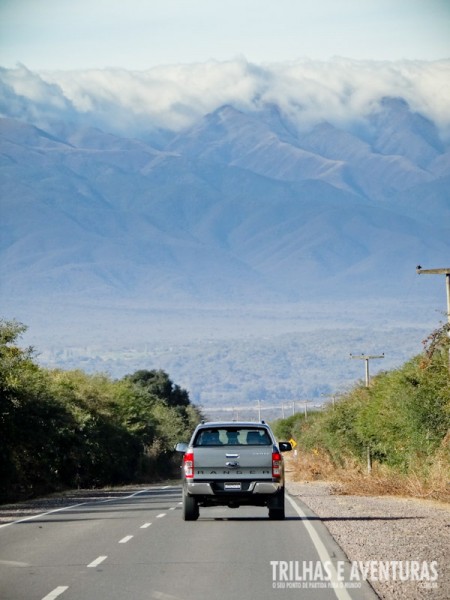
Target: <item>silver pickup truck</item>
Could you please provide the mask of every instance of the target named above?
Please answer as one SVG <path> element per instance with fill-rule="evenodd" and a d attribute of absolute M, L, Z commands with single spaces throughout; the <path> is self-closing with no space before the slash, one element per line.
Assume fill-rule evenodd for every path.
<path fill-rule="evenodd" d="M 184 454 L 182 468 L 183 490 L 183 520 L 198 520 L 200 506 L 204 507 L 221 505 L 236 508 L 242 505 L 267 506 L 270 519 L 283 519 L 285 515 L 284 488 L 284 461 L 281 453 L 292 449 L 289 442 L 277 443 L 269 426 L 263 422 L 203 422 L 197 426 L 189 443 L 178 443 L 175 449 Z"/>

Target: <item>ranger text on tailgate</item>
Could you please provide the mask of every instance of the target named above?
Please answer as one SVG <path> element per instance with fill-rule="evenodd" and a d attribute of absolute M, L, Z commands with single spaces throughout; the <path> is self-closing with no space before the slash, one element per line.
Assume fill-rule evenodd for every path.
<path fill-rule="evenodd" d="M 198 425 L 189 443 L 178 443 L 175 450 L 184 453 L 182 469 L 183 485 L 183 520 L 196 520 L 199 516 L 199 507 L 224 505 L 234 509 L 242 505 L 267 506 L 270 519 L 283 519 L 285 515 L 284 488 L 284 466 L 281 452 L 292 450 L 290 442 L 277 443 L 269 426 L 263 422 L 211 422 Z"/>

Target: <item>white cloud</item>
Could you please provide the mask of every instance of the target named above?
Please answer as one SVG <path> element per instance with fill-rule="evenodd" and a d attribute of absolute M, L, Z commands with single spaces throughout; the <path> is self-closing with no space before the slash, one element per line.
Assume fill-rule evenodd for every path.
<path fill-rule="evenodd" d="M 127 135 L 135 135 L 153 128 L 166 128 L 177 131 L 191 124 L 197 119 L 224 104 L 232 104 L 243 110 L 258 109 L 266 103 L 275 103 L 303 129 L 325 119 L 344 129 L 358 123 L 375 109 L 382 97 L 403 97 L 412 109 L 433 120 L 446 138 L 450 137 L 450 60 L 429 62 L 411 61 L 387 62 L 361 61 L 337 58 L 326 62 L 303 60 L 277 64 L 255 65 L 240 57 L 232 61 L 158 67 L 145 71 L 131 71 L 116 69 L 34 73 L 23 67 L 0 70 L 0 80 L 4 85 L 0 95 L 0 104 L 3 115 L 43 121 L 56 118 L 80 122 Z"/>
<path fill-rule="evenodd" d="M 32 72 L 22 65 L 15 69 L 0 69 L 0 115 L 18 118 L 44 128 L 49 121 L 63 118 L 72 120 L 76 119 L 76 113 L 70 100 L 64 96 L 60 87 L 56 84 L 46 81 L 37 74 Z"/>

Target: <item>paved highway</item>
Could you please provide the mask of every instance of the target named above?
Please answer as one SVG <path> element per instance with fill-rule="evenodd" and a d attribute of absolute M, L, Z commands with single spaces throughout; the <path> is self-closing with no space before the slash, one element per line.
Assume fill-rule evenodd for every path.
<path fill-rule="evenodd" d="M 181 490 L 179 486 L 153 486 L 118 499 L 85 503 L 54 511 L 0 527 L 0 600 L 207 600 L 271 600 L 299 598 L 322 600 L 366 600 L 376 597 L 366 583 L 351 583 L 348 563 L 340 550 L 319 520 L 297 499 L 290 497 L 286 500 L 287 518 L 281 522 L 267 519 L 267 510 L 259 507 L 242 507 L 238 509 L 210 508 L 202 509 L 197 522 L 184 522 L 181 517 Z"/>

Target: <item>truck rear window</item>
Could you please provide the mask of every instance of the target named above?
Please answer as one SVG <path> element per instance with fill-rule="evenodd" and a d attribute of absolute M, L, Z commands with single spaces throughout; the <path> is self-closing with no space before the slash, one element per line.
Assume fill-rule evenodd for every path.
<path fill-rule="evenodd" d="M 194 442 L 194 446 L 221 446 L 272 445 L 271 438 L 265 429 L 251 428 L 208 428 L 199 431 Z"/>

